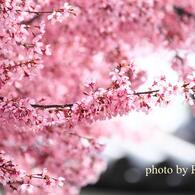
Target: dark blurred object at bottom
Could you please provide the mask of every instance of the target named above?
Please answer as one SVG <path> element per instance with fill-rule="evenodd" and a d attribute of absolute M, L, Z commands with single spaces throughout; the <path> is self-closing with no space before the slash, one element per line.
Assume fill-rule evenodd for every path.
<path fill-rule="evenodd" d="M 98 183 L 92 186 L 87 187 L 87 189 L 91 189 L 95 188 L 99 189 L 108 190 L 126 191 L 130 192 L 130 191 L 150 192 L 155 191 L 162 192 L 166 191 L 167 192 L 187 192 L 195 192 L 195 175 L 188 174 L 184 176 L 176 174 L 175 172 L 169 175 L 161 174 L 163 175 L 149 175 L 147 178 L 145 175 L 145 168 L 141 168 L 129 160 L 130 159 L 125 157 L 118 160 L 109 166 L 107 170 L 101 177 Z M 175 169 L 175 165 L 172 160 L 168 159 L 165 161 L 155 165 L 156 168 L 165 167 L 169 167 Z M 146 166 L 151 167 L 152 166 Z"/>

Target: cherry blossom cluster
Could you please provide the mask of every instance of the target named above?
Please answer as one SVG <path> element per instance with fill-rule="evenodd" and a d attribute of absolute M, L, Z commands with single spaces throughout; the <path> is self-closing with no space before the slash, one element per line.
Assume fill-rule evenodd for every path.
<path fill-rule="evenodd" d="M 108 129 L 103 125 L 102 119 L 106 124 L 113 123 L 110 119 L 118 115 L 122 116 L 134 111 L 148 113 L 157 106 L 167 106 L 177 95 L 182 96 L 190 105 L 194 104 L 195 83 L 194 66 L 188 59 L 188 54 L 194 52 L 195 7 L 194 0 L 183 1 L 173 0 L 158 1 L 154 0 L 123 0 L 95 0 L 91 1 L 71 0 L 67 2 L 62 0 L 25 0 L 0 0 L 0 129 L 0 151 L 6 151 L 0 154 L 0 180 L 8 194 L 44 194 L 48 195 L 59 194 L 75 195 L 79 193 L 80 188 L 90 183 L 96 182 L 100 174 L 105 168 L 105 164 L 100 155 L 104 147 L 101 143 L 101 138 L 107 136 Z M 147 71 L 133 63 L 129 63 L 136 55 L 134 49 L 148 45 L 152 45 L 155 50 L 162 48 L 176 53 L 169 64 L 178 76 L 178 82 L 171 83 L 165 75 L 153 79 L 152 83 L 146 85 L 148 77 Z M 118 125 L 113 132 L 121 133 Z M 181 48 L 186 54 L 182 55 Z"/>
<path fill-rule="evenodd" d="M 52 12 L 49 16 L 48 14 L 48 20 L 52 20 L 54 22 L 59 21 L 57 22 L 61 22 L 66 18 L 72 14 L 75 15 L 76 13 L 74 8 L 72 7 L 74 6 L 72 6 L 66 2 L 65 4 L 64 2 L 63 8 L 61 8 Z"/>
<path fill-rule="evenodd" d="M 107 89 L 99 88 L 94 90 L 85 98 L 80 102 L 76 103 L 72 108 L 72 113 L 70 114 L 70 118 L 71 124 L 76 124 L 82 121 L 92 122 L 96 120 L 100 120 L 113 117 L 113 116 L 126 114 L 131 111 L 135 110 L 138 111 L 142 111 L 148 113 L 151 109 L 155 107 L 169 104 L 175 95 L 182 94 L 184 93 L 187 101 L 193 101 L 190 97 L 190 92 L 194 95 L 194 87 L 195 83 L 194 76 L 188 77 L 190 78 L 189 83 L 179 86 L 167 82 L 166 77 L 162 76 L 159 80 L 155 80 L 152 86 L 143 92 L 137 92 L 132 89 L 130 80 L 127 75 L 129 71 L 132 71 L 132 65 L 129 66 L 116 68 L 114 72 L 111 72 L 112 77 L 112 81 L 111 86 Z"/>
<path fill-rule="evenodd" d="M 194 75 L 188 76 L 188 83 L 180 84 L 180 86 L 167 82 L 166 77 L 163 76 L 153 82 L 152 86 L 142 92 L 133 90 L 131 83 L 131 74 L 136 74 L 134 64 L 121 63 L 113 72 L 110 73 L 111 77 L 111 85 L 107 88 L 98 88 L 95 83 L 89 83 L 84 93 L 86 97 L 79 101 L 72 104 L 58 105 L 40 105 L 33 102 L 22 100 L 17 103 L 13 101 L 6 101 L 2 100 L 1 107 L 1 118 L 4 119 L 5 126 L 9 124 L 5 122 L 12 118 L 12 123 L 19 124 L 20 131 L 21 129 L 20 125 L 22 122 L 26 125 L 24 129 L 26 129 L 28 125 L 32 130 L 34 125 L 38 128 L 42 128 L 48 126 L 65 125 L 68 129 L 80 123 L 92 123 L 97 120 L 104 120 L 107 118 L 111 118 L 117 115 L 123 115 L 134 110 L 148 113 L 153 107 L 165 105 L 169 104 L 175 95 L 184 94 L 186 100 L 191 102 L 194 101 L 190 98 L 190 94 L 194 95 L 194 88 L 195 82 Z"/>
<path fill-rule="evenodd" d="M 20 1 L 7 1 L 0 3 L 1 17 L 0 24 L 2 31 L 0 37 L 1 42 L 0 43 L 1 52 L 0 55 L 0 74 L 1 72 L 0 81 L 0 88 L 2 88 L 5 84 L 20 80 L 24 77 L 28 77 L 33 75 L 31 71 L 36 71 L 43 67 L 43 55 L 51 55 L 51 50 L 50 45 L 45 45 L 43 42 L 43 38 L 45 31 L 45 21 L 33 25 L 29 25 L 34 18 L 36 16 L 42 14 L 49 14 L 48 19 L 53 21 L 55 20 L 61 22 L 71 14 L 75 14 L 73 7 L 68 4 L 69 3 L 64 3 L 64 7 L 54 11 L 41 11 L 38 5 L 33 1 L 26 2 Z M 33 13 L 35 16 L 31 16 Z M 29 3 L 31 5 L 29 8 Z"/>
<path fill-rule="evenodd" d="M 188 82 L 189 81 L 188 79 L 189 75 L 195 71 L 195 68 L 191 65 L 190 65 L 188 61 L 189 61 L 187 56 L 186 55 L 182 56 L 181 56 L 178 54 L 177 54 L 173 57 L 172 62 L 172 66 L 173 70 L 174 70 L 178 73 L 179 77 L 182 81 Z"/>
<path fill-rule="evenodd" d="M 79 135 L 73 132 L 62 132 L 61 128 L 57 129 L 56 128 L 46 127 L 43 133 L 39 133 L 39 136 L 35 136 L 29 133 L 22 133 L 18 132 L 17 135 L 11 135 L 12 129 L 9 134 L 2 134 L 1 136 L 4 141 L 0 144 L 5 146 L 7 152 L 13 152 L 12 156 L 17 157 L 17 163 L 14 159 L 14 169 L 18 169 L 16 175 L 11 175 L 10 178 L 14 179 L 14 186 L 10 187 L 7 183 L 3 183 L 8 191 L 12 194 L 13 189 L 17 195 L 21 190 L 25 194 L 32 193 L 30 194 L 53 193 L 58 192 L 58 194 L 62 194 L 66 193 L 71 194 L 75 194 L 81 186 L 97 181 L 97 175 L 105 168 L 104 162 L 96 154 L 102 150 L 102 145 L 96 142 L 97 140 Z M 25 171 L 21 170 L 20 166 L 15 165 L 23 162 L 25 158 Z M 5 175 L 3 175 L 1 180 L 6 180 Z M 13 150 L 12 142 L 14 139 L 14 152 Z M 2 158 L 5 158 L 5 154 L 2 154 Z M 23 139 L 23 143 L 21 145 L 21 138 Z M 49 170 L 43 168 L 48 166 Z M 53 159 L 58 159 L 58 161 L 53 161 Z M 9 159 L 5 161 L 9 161 Z"/>
<path fill-rule="evenodd" d="M 48 53 L 48 46 L 43 45 L 42 39 L 44 32 L 44 24 L 42 23 L 38 24 L 34 26 L 29 26 L 23 22 L 26 17 L 22 13 L 17 11 L 17 8 L 23 9 L 27 6 L 25 3 L 14 1 L 5 1 L 5 3 L 1 3 L 0 8 L 1 12 L 1 16 L 0 25 L 2 30 L 0 36 L 0 70 L 1 75 L 0 78 L 0 88 L 1 88 L 8 83 L 12 83 L 17 80 L 21 80 L 23 76 L 24 77 L 28 77 L 32 75 L 32 71 L 42 68 L 42 55 Z"/>
<path fill-rule="evenodd" d="M 9 190 L 21 192 L 23 194 L 29 193 L 29 194 L 33 192 L 34 184 L 36 187 L 36 182 L 34 183 L 33 184 L 34 180 L 39 180 L 39 184 L 40 186 L 44 184 L 44 183 L 49 186 L 50 185 L 57 185 L 61 187 L 63 187 L 65 180 L 63 177 L 55 178 L 48 175 L 47 170 L 48 169 L 43 169 L 43 171 L 37 174 L 27 174 L 26 171 L 20 169 L 14 164 L 12 160 L 10 160 L 8 156 L 3 152 L 1 152 L 0 155 L 0 182 L 5 186 L 9 186 Z"/>

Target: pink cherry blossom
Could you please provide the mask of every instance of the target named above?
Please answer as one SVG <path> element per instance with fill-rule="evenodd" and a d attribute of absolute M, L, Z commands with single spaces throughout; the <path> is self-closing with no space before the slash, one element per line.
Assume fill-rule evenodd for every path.
<path fill-rule="evenodd" d="M 104 148 L 101 139 L 111 134 L 100 121 L 112 123 L 111 117 L 122 116 L 134 111 L 149 114 L 151 110 L 157 107 L 169 106 L 176 96 L 181 96 L 190 105 L 194 106 L 195 86 L 194 64 L 189 60 L 189 56 L 194 52 L 195 38 L 194 34 L 195 24 L 195 5 L 194 0 L 183 1 L 173 0 L 158 1 L 154 0 L 131 0 L 95 0 L 91 1 L 71 0 L 67 2 L 62 0 L 57 1 L 53 0 L 38 1 L 30 0 L 0 0 L 0 130 L 0 182 L 8 194 L 44 194 L 48 195 L 59 194 L 76 195 L 82 187 L 97 181 L 100 175 L 107 165 L 100 155 Z M 165 49 L 174 54 L 169 65 L 177 76 L 177 81 L 173 82 L 168 79 L 167 75 L 163 75 L 152 78 L 152 82 L 148 84 L 149 78 L 148 70 L 143 68 L 132 62 L 136 54 L 132 51 L 147 45 L 153 46 L 154 50 Z M 113 133 L 120 133 L 120 128 Z"/>

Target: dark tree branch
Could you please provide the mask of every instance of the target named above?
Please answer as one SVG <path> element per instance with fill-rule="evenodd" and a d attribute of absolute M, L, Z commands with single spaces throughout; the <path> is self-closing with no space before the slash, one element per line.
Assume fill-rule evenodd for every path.
<path fill-rule="evenodd" d="M 32 104 L 30 105 L 34 108 L 39 108 L 48 109 L 52 108 L 61 109 L 66 108 L 70 108 L 74 105 L 72 104 L 65 104 L 61 105 L 57 104 L 49 105 L 42 105 L 36 104 Z"/>
<path fill-rule="evenodd" d="M 159 92 L 158 88 L 157 90 L 153 90 L 140 92 L 136 92 L 132 95 L 139 95 L 150 94 Z"/>
<path fill-rule="evenodd" d="M 34 17 L 28 20 L 22 21 L 20 24 L 30 25 L 31 24 L 37 19 L 40 18 L 41 15 L 35 15 Z"/>

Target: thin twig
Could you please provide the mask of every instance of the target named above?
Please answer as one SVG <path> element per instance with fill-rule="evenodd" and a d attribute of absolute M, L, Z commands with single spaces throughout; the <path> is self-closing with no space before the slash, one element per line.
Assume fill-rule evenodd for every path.
<path fill-rule="evenodd" d="M 53 9 L 52 11 L 37 11 L 23 10 L 15 10 L 18 12 L 24 12 L 36 14 L 38 15 L 43 14 L 48 14 L 53 13 Z M 59 12 L 59 11 L 58 10 L 58 12 Z"/>
<path fill-rule="evenodd" d="M 153 90 L 140 92 L 134 92 L 133 95 L 139 95 L 150 94 L 159 92 L 161 90 L 156 89 L 158 90 Z"/>

